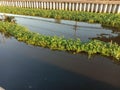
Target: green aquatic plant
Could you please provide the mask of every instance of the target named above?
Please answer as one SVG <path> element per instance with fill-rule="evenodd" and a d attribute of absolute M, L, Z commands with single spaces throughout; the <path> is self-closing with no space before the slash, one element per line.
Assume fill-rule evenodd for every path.
<path fill-rule="evenodd" d="M 0 12 L 7 13 L 18 14 L 23 15 L 38 16 L 48 18 L 64 19 L 71 20 L 80 21 L 92 23 L 98 23 L 102 24 L 102 26 L 112 27 L 120 29 L 120 14 L 116 14 L 102 13 L 98 13 L 86 12 L 74 11 L 58 10 L 45 10 L 41 9 L 27 8 L 14 7 L 0 6 Z"/>
<path fill-rule="evenodd" d="M 49 48 L 53 50 L 58 50 L 72 52 L 75 54 L 76 53 L 84 52 L 88 53 L 89 57 L 90 56 L 94 54 L 100 54 L 106 56 L 111 56 L 115 58 L 116 60 L 120 61 L 120 46 L 118 44 L 110 42 L 108 43 L 101 41 L 97 40 L 93 40 L 86 42 L 81 42 L 81 40 L 79 39 L 74 40 L 72 39 L 65 39 L 64 37 L 52 36 L 48 36 L 37 33 L 32 32 L 30 31 L 26 28 L 15 23 L 4 22 L 0 21 L 0 32 L 2 32 L 6 34 L 9 34 L 14 37 L 18 40 L 26 43 L 29 44 L 42 47 Z"/>

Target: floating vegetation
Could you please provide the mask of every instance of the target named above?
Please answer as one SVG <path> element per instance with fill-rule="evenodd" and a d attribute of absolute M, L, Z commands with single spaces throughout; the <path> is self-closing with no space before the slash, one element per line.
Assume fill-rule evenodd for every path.
<path fill-rule="evenodd" d="M 72 40 L 74 39 L 66 39 L 62 37 L 54 36 L 47 36 L 37 33 L 32 32 L 30 31 L 26 28 L 22 26 L 18 25 L 15 23 L 4 22 L 0 21 L 0 32 L 7 33 L 11 35 L 12 36 L 14 36 L 17 40 L 25 42 L 25 43 L 33 45 L 42 47 L 49 48 L 53 50 L 58 50 L 72 52 L 75 54 L 77 53 L 84 52 L 88 53 L 89 55 L 90 56 L 94 54 L 100 54 L 106 56 L 111 56 L 115 58 L 115 59 L 119 61 L 120 59 L 120 46 L 117 44 L 112 42 L 112 41 L 108 43 L 101 41 L 97 40 L 93 40 L 86 42 L 81 42 L 80 39 Z"/>
<path fill-rule="evenodd" d="M 44 10 L 40 9 L 26 8 L 14 7 L 0 6 L 0 12 L 6 13 L 19 14 L 26 15 L 37 16 L 49 18 L 64 19 L 70 20 L 81 21 L 92 23 L 99 23 L 103 25 L 103 26 L 112 27 L 119 29 L 120 29 L 120 14 L 116 14 L 100 13 L 84 12 L 77 11 L 73 11 L 57 10 Z"/>

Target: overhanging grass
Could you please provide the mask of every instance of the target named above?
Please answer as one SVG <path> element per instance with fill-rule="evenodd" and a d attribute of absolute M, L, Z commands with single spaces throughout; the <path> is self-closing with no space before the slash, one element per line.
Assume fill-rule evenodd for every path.
<path fill-rule="evenodd" d="M 25 43 L 38 46 L 53 49 L 51 50 L 56 50 L 67 51 L 75 53 L 85 52 L 89 54 L 91 56 L 93 54 L 99 53 L 99 54 L 107 56 L 111 56 L 115 58 L 115 59 L 119 61 L 120 59 L 120 46 L 118 44 L 110 42 L 111 43 L 106 43 L 102 41 L 96 40 L 92 40 L 88 42 L 81 42 L 78 38 L 77 40 L 67 39 L 61 37 L 53 36 L 47 36 L 37 33 L 32 32 L 28 30 L 28 29 L 24 27 L 13 23 L 5 22 L 0 21 L 0 32 L 2 32 L 6 34 L 9 34 L 17 39 L 17 40 L 25 42 Z"/>
<path fill-rule="evenodd" d="M 99 23 L 103 25 L 103 26 L 114 27 L 120 29 L 120 14 L 116 14 L 100 13 L 84 12 L 77 11 L 73 11 L 57 10 L 44 10 L 40 9 L 26 8 L 12 7 L 0 6 L 0 12 L 6 13 L 19 14 L 25 15 L 36 16 L 44 17 L 49 18 L 64 19 L 70 20 L 81 21 L 93 23 Z"/>

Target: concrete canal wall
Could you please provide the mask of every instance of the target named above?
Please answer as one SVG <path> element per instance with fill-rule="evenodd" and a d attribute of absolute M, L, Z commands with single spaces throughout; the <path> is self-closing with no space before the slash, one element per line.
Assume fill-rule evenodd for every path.
<path fill-rule="evenodd" d="M 30 8 L 38 8 L 45 9 L 62 10 L 79 11 L 92 12 L 107 13 L 120 13 L 120 2 L 119 0 L 111 1 L 95 0 L 0 0 L 0 5 L 3 6 L 11 6 L 15 7 Z"/>

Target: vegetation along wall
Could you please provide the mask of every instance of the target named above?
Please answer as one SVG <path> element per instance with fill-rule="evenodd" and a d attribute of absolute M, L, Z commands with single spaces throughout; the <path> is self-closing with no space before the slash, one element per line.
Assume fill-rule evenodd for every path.
<path fill-rule="evenodd" d="M 120 2 L 119 0 L 117 1 L 118 0 L 111 1 L 113 0 L 108 1 L 110 0 L 0 0 L 0 6 L 11 6 L 15 7 L 30 8 L 38 8 L 42 9 L 55 10 L 63 10 L 78 11 L 94 12 L 101 13 L 120 13 Z"/>

